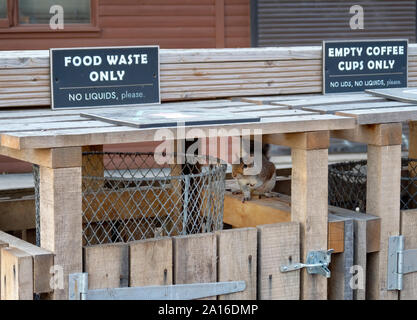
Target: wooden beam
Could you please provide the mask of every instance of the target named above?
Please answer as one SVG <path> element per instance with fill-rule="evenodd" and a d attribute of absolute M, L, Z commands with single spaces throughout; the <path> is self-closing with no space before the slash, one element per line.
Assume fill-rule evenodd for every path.
<path fill-rule="evenodd" d="M 293 166 L 292 170 L 291 207 L 291 220 L 301 224 L 301 261 L 305 262 L 309 251 L 318 250 L 326 250 L 328 245 L 328 149 L 310 150 L 292 149 L 292 160 Z M 309 275 L 306 270 L 302 270 L 301 275 L 301 299 L 327 299 L 327 278 L 317 275 Z"/>
<path fill-rule="evenodd" d="M 378 146 L 372 145 L 368 145 L 367 184 L 367 199 L 366 212 L 372 214 L 381 218 L 380 251 L 369 255 L 368 270 L 371 271 L 367 274 L 369 286 L 368 294 L 370 299 L 398 299 L 398 292 L 386 290 L 388 247 L 388 240 L 390 236 L 399 235 L 400 231 L 400 196 L 401 166 L 401 145 Z"/>
<path fill-rule="evenodd" d="M 309 150 L 321 149 L 325 149 L 329 147 L 329 131 L 314 131 L 316 132 L 293 133 L 271 134 L 262 136 L 262 142 L 272 144 L 285 146 L 293 148 Z"/>
<path fill-rule="evenodd" d="M 291 208 L 290 203 L 291 201 L 289 197 L 284 201 L 280 198 L 273 198 L 253 199 L 242 204 L 241 195 L 234 195 L 229 192 L 225 193 L 224 206 L 224 210 L 223 221 L 235 228 L 239 228 L 256 227 L 265 224 L 272 224 L 282 222 L 291 222 Z M 343 244 L 344 234 L 344 230 L 343 221 L 328 221 L 328 249 L 334 249 L 336 254 L 338 252 L 343 252 L 344 248 Z"/>
<path fill-rule="evenodd" d="M 129 246 L 130 248 L 130 286 L 170 285 L 173 283 L 173 257 L 172 238 L 165 237 L 167 238 L 150 239 L 131 242 Z"/>
<path fill-rule="evenodd" d="M 47 293 L 53 291 L 50 284 L 51 278 L 50 270 L 54 263 L 54 257 L 53 253 L 49 251 L 22 240 L 4 232 L 0 231 L 0 242 L 7 243 L 9 247 L 14 247 L 29 254 L 33 259 L 33 293 Z"/>
<path fill-rule="evenodd" d="M 285 299 L 292 300 L 296 300 L 300 299 L 300 270 L 284 273 L 280 272 L 280 266 L 300 262 L 300 227 L 299 223 L 291 222 L 287 223 L 281 223 L 258 226 L 258 299 L 263 300 L 281 300 Z"/>
<path fill-rule="evenodd" d="M 4 146 L 0 146 L 0 154 L 5 156 L 24 161 L 43 166 L 50 168 L 59 168 L 74 167 L 81 166 L 81 148 L 79 147 L 51 148 L 53 149 L 26 149 L 22 150 L 12 149 Z"/>
<path fill-rule="evenodd" d="M 257 229 L 253 228 L 240 228 L 236 229 L 223 230 L 216 233 L 217 237 L 218 261 L 218 281 L 239 281 L 244 280 L 246 283 L 246 290 L 233 294 L 221 295 L 217 298 L 220 300 L 256 300 L 257 256 Z"/>
<path fill-rule="evenodd" d="M 64 289 L 55 288 L 53 295 L 54 299 L 68 299 L 68 277 L 70 273 L 82 272 L 82 214 L 81 167 L 53 169 L 41 166 L 40 169 L 40 230 L 41 246 L 46 249 L 52 251 L 55 255 L 55 264 L 63 267 L 64 285 Z"/>
<path fill-rule="evenodd" d="M 387 123 L 386 124 L 370 125 L 359 125 L 354 129 L 350 129 L 331 131 L 331 137 L 334 138 L 343 139 L 355 142 L 381 146 L 388 145 L 397 145 L 402 143 L 402 123 Z"/>
<path fill-rule="evenodd" d="M 1 285 L 1 300 L 33 300 L 33 264 L 32 257 L 27 253 L 16 248 L 5 247 L 1 249 Z"/>
<path fill-rule="evenodd" d="M 106 244 L 87 247 L 84 248 L 84 272 L 88 272 L 88 283 L 89 289 L 113 288 L 128 287 L 129 283 L 129 249 L 127 244 L 123 243 L 114 243 L 112 244 Z"/>

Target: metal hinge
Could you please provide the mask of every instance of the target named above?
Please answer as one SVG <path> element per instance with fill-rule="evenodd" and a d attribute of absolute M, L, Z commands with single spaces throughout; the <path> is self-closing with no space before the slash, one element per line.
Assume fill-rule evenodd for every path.
<path fill-rule="evenodd" d="M 404 250 L 404 236 L 400 235 L 401 236 L 392 236 L 389 238 L 388 257 L 387 282 L 387 290 L 402 290 L 403 286 L 403 275 L 408 273 L 417 272 L 417 249 Z"/>
<path fill-rule="evenodd" d="M 246 289 L 246 281 L 240 281 L 220 282 L 208 283 L 182 284 L 177 285 L 157 286 L 131 287 L 118 288 L 96 289 L 88 290 L 88 273 L 76 273 L 69 275 L 69 300 L 182 300 L 197 299 L 243 291 Z"/>
<path fill-rule="evenodd" d="M 328 266 L 331 261 L 331 255 L 334 250 L 330 249 L 326 251 L 310 251 L 307 256 L 307 260 L 305 264 L 303 263 L 297 263 L 288 265 L 284 265 L 280 267 L 280 272 L 288 272 L 298 270 L 302 268 L 307 268 L 307 272 L 310 274 L 319 274 L 324 276 L 329 279 L 331 274 Z"/>

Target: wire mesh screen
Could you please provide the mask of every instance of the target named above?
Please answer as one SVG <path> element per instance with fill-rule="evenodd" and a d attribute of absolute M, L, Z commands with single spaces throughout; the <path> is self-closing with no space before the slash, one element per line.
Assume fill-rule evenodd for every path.
<path fill-rule="evenodd" d="M 329 187 L 328 191 L 329 197 L 329 204 L 340 207 L 352 210 L 357 210 L 361 212 L 366 212 L 366 195 L 367 173 L 367 160 L 347 162 L 329 165 Z M 402 161 L 401 186 L 401 210 L 404 210 L 417 208 L 417 159 L 404 158 Z"/>
<path fill-rule="evenodd" d="M 154 153 L 83 152 L 83 239 L 84 245 L 91 245 L 118 242 L 126 242 L 163 236 L 182 235 L 215 231 L 223 228 L 223 206 L 224 198 L 226 165 L 206 158 L 197 158 L 197 163 L 159 165 L 154 162 Z"/>
<path fill-rule="evenodd" d="M 346 162 L 329 165 L 328 177 L 329 185 L 328 193 L 329 197 L 329 204 L 335 206 L 353 210 L 359 209 L 360 212 L 366 212 L 366 191 L 367 169 L 367 160 L 360 161 Z"/>

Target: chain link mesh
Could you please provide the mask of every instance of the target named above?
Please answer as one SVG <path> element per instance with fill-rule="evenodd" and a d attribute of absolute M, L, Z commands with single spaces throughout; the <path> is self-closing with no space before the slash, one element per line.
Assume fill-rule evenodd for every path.
<path fill-rule="evenodd" d="M 329 186 L 329 204 L 331 205 L 353 210 L 358 210 L 363 213 L 366 212 L 366 194 L 367 172 L 367 160 L 347 162 L 329 165 L 329 172 L 328 176 Z M 417 208 L 417 159 L 402 158 L 401 190 L 401 210 Z"/>
<path fill-rule="evenodd" d="M 199 158 L 197 164 L 190 163 L 161 166 L 154 162 L 154 153 L 83 152 L 83 241 L 86 246 L 105 243 L 126 242 L 163 236 L 182 235 L 213 231 L 223 229 L 223 206 L 224 198 L 226 165 L 213 161 L 206 165 L 208 158 Z"/>
<path fill-rule="evenodd" d="M 329 204 L 335 206 L 352 210 L 357 210 L 358 207 L 360 212 L 366 212 L 366 192 L 367 170 L 367 163 L 366 159 L 361 161 L 353 161 L 333 164 L 329 166 L 328 176 L 329 186 L 328 190 Z"/>

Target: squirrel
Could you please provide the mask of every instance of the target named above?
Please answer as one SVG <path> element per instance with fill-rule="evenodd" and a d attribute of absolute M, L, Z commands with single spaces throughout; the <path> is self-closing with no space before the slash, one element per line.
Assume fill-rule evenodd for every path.
<path fill-rule="evenodd" d="M 269 150 L 269 146 L 267 143 L 262 149 L 262 166 L 260 170 L 257 174 L 245 174 L 245 170 L 255 167 L 253 162 L 254 158 L 252 153 L 251 155 L 252 163 L 246 164 L 241 157 L 239 164 L 232 164 L 232 176 L 238 183 L 241 190 L 233 193 L 238 194 L 243 193 L 243 203 L 246 201 L 251 200 L 252 194 L 257 195 L 260 199 L 263 195 L 269 197 L 273 196 L 271 192 L 275 186 L 276 182 L 276 169 L 274 164 L 268 159 L 267 154 Z"/>

